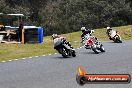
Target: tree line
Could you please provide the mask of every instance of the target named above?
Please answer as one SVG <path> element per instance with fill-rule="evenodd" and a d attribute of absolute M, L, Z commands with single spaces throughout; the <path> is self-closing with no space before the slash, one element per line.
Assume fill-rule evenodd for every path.
<path fill-rule="evenodd" d="M 24 20 L 28 22 L 27 23 L 38 26 L 42 26 L 43 27 L 45 31 L 45 35 L 49 35 L 53 33 L 59 33 L 57 34 L 72 32 L 79 31 L 82 26 L 84 26 L 88 28 L 99 28 L 109 26 L 116 26 L 132 24 L 132 1 L 130 0 L 0 0 L 0 12 L 7 13 L 21 13 L 25 15 L 28 20 Z"/>

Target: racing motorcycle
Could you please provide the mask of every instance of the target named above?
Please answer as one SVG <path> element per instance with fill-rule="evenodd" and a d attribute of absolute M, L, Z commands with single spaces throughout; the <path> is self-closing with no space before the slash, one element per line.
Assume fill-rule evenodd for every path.
<path fill-rule="evenodd" d="M 109 34 L 110 40 L 112 40 L 116 43 L 122 43 L 121 37 L 120 36 L 118 32 L 114 30 L 110 31 Z"/>
<path fill-rule="evenodd" d="M 66 41 L 58 40 L 54 42 L 54 49 L 55 49 L 61 54 L 62 54 L 63 57 L 66 58 L 71 56 L 76 57 L 76 53 L 74 49 L 73 49 L 69 46 L 66 44 Z"/>
<path fill-rule="evenodd" d="M 86 34 L 84 37 L 84 45 L 86 49 L 91 49 L 97 54 L 100 52 L 98 51 L 105 52 L 105 50 L 102 44 L 100 42 L 99 43 L 95 37 L 90 35 L 91 34 Z"/>

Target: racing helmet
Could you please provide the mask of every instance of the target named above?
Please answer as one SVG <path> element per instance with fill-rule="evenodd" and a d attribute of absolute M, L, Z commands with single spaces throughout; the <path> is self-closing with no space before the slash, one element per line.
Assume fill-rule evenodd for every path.
<path fill-rule="evenodd" d="M 52 38 L 54 39 L 58 37 L 58 35 L 56 34 L 52 34 Z"/>
<path fill-rule="evenodd" d="M 106 29 L 108 30 L 112 28 L 108 26 Z"/>
<path fill-rule="evenodd" d="M 87 28 L 83 27 L 81 29 L 82 32 L 86 31 L 86 29 Z"/>

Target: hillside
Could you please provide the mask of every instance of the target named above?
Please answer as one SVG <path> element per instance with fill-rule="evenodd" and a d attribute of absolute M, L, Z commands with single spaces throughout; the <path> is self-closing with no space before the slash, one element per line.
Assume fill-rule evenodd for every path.
<path fill-rule="evenodd" d="M 49 35 L 53 33 L 58 33 L 58 34 L 74 32 L 79 31 L 82 26 L 84 26 L 88 28 L 101 28 L 109 26 L 117 26 L 128 25 L 132 24 L 132 0 L 36 0 L 1 0 L 0 3 L 0 13 L 21 13 L 25 15 L 25 20 L 24 20 L 26 24 L 31 25 L 42 26 L 45 30 L 45 35 Z"/>

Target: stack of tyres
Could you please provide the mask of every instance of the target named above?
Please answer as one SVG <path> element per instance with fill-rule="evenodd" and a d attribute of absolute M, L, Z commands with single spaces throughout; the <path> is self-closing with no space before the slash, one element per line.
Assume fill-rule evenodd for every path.
<path fill-rule="evenodd" d="M 33 28 L 25 29 L 24 36 L 25 34 L 24 38 L 25 36 L 25 43 L 42 43 L 43 41 L 43 28 L 39 27 L 35 28 Z"/>

